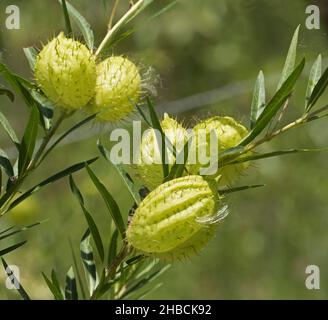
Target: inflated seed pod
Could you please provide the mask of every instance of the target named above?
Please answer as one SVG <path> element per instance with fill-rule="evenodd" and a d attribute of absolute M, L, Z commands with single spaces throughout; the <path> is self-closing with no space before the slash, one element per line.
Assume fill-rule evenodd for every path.
<path fill-rule="evenodd" d="M 135 105 L 139 100 L 142 88 L 142 83 L 140 74 L 137 66 L 129 60 L 121 56 L 113 56 L 108 58 L 97 65 L 97 80 L 95 94 L 94 98 L 86 108 L 87 112 L 91 114 L 98 113 L 97 120 L 105 122 L 114 122 L 125 118 L 134 112 L 135 108 Z"/>
<path fill-rule="evenodd" d="M 58 106 L 68 110 L 78 109 L 84 107 L 94 95 L 96 82 L 96 68 L 95 57 L 87 47 L 78 41 L 71 39 L 65 37 L 61 32 L 58 36 L 45 45 L 36 58 L 35 67 L 35 78 L 37 83 L 48 98 L 54 102 Z"/>
<path fill-rule="evenodd" d="M 208 164 L 200 164 L 199 157 L 200 153 L 210 155 L 210 140 L 211 132 L 214 131 L 216 135 L 217 149 L 219 153 L 230 148 L 237 146 L 242 139 L 248 134 L 248 130 L 246 128 L 231 117 L 223 117 L 215 116 L 199 123 L 193 129 L 193 140 L 191 144 L 191 151 L 189 152 L 196 154 L 195 162 L 187 164 L 188 170 L 190 174 L 199 174 L 201 168 L 207 167 Z M 235 182 L 249 166 L 249 162 L 241 162 L 243 163 L 225 166 L 218 170 L 217 175 L 221 175 L 220 185 L 226 185 Z"/>
<path fill-rule="evenodd" d="M 140 147 L 140 158 L 137 164 L 132 165 L 130 168 L 131 175 L 135 177 L 139 181 L 148 188 L 152 190 L 161 184 L 164 178 L 163 175 L 161 151 L 158 144 L 156 135 L 154 130 L 149 130 L 143 135 Z M 168 114 L 164 114 L 164 119 L 160 122 L 165 135 L 170 142 L 176 149 L 178 154 L 183 149 L 184 145 L 187 141 L 187 131 L 175 119 L 171 118 Z M 175 162 L 175 158 L 172 152 L 168 148 L 167 157 L 168 163 L 170 168 Z"/>
<path fill-rule="evenodd" d="M 168 260 L 182 259 L 200 251 L 215 234 L 217 223 L 222 217 L 222 212 L 220 212 L 220 199 L 218 193 L 218 186 L 216 180 L 205 180 L 203 177 L 194 175 L 175 179 L 161 185 L 149 194 L 140 204 L 136 210 L 127 231 L 127 239 L 130 245 L 143 253 Z"/>

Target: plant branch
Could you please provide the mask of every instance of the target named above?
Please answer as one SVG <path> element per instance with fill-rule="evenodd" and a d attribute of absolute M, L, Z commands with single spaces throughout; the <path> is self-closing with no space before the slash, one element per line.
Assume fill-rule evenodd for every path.
<path fill-rule="evenodd" d="M 120 0 L 115 0 L 111 14 L 108 25 L 108 30 L 111 30 L 113 25 L 113 23 L 115 16 Z"/>

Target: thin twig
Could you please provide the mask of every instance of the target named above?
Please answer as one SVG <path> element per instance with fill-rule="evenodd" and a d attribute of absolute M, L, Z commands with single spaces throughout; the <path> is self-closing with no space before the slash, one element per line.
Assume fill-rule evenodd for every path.
<path fill-rule="evenodd" d="M 113 23 L 115 16 L 118 6 L 120 0 L 115 0 L 111 14 L 108 25 L 108 30 L 111 30 L 113 25 Z"/>

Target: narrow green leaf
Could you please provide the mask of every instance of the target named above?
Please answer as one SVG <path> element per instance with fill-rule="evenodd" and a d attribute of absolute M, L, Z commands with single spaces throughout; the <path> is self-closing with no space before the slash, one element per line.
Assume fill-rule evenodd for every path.
<path fill-rule="evenodd" d="M 264 109 L 266 103 L 265 82 L 264 75 L 262 71 L 261 70 L 256 81 L 255 87 L 254 90 L 252 103 L 251 108 L 251 112 L 250 125 L 251 129 L 253 129 L 259 116 L 260 116 Z"/>
<path fill-rule="evenodd" d="M 19 140 L 14 130 L 11 126 L 9 122 L 6 117 L 5 117 L 1 111 L 0 112 L 0 123 L 4 129 L 6 133 L 7 133 L 11 140 L 19 150 L 20 141 Z"/>
<path fill-rule="evenodd" d="M 253 189 L 262 187 L 266 187 L 265 186 L 264 184 L 259 184 L 257 185 L 251 185 L 238 187 L 232 188 L 221 190 L 219 190 L 219 193 L 220 195 L 233 193 L 236 192 L 243 191 L 251 189 Z"/>
<path fill-rule="evenodd" d="M 93 115 L 89 116 L 78 123 L 76 124 L 64 133 L 58 137 L 58 138 L 47 150 L 42 157 L 40 161 L 41 162 L 45 159 L 54 148 L 62 141 L 73 132 L 75 131 L 84 125 L 88 123 L 94 119 L 96 115 Z"/>
<path fill-rule="evenodd" d="M 93 159 L 73 165 L 66 169 L 46 179 L 40 183 L 36 185 L 30 189 L 18 198 L 10 205 L 9 210 L 10 210 L 15 207 L 20 203 L 30 196 L 35 192 L 40 190 L 43 187 L 58 180 L 76 172 L 84 168 L 87 164 L 89 165 L 96 161 L 99 158 L 93 158 Z M 0 207 L 2 204 L 3 198 L 1 198 L 0 201 Z"/>
<path fill-rule="evenodd" d="M 20 242 L 16 244 L 1 250 L 0 248 L 0 256 L 3 256 L 15 250 L 25 244 L 28 241 L 23 241 L 21 242 Z"/>
<path fill-rule="evenodd" d="M 231 165 L 245 162 L 258 160 L 262 159 L 275 157 L 293 154 L 306 153 L 319 152 L 323 152 L 328 151 L 328 148 L 317 148 L 313 149 L 297 149 L 283 150 L 266 153 L 260 154 L 254 154 L 247 156 L 243 156 L 237 159 L 227 163 L 224 165 Z"/>
<path fill-rule="evenodd" d="M 100 142 L 98 139 L 97 145 L 99 150 L 105 159 L 113 166 L 123 182 L 129 192 L 135 203 L 139 204 L 140 202 L 140 196 L 137 189 L 136 188 L 132 179 L 124 170 L 122 165 L 117 165 L 112 162 L 108 151 Z"/>
<path fill-rule="evenodd" d="M 118 234 L 117 228 L 113 233 L 113 235 L 112 235 L 109 247 L 108 257 L 107 262 L 108 260 L 107 265 L 111 265 L 114 260 L 117 253 L 117 243 L 119 232 Z"/>
<path fill-rule="evenodd" d="M 167 154 L 166 143 L 166 137 L 162 128 L 158 117 L 156 113 L 153 105 L 149 97 L 147 97 L 147 102 L 151 119 L 152 123 L 152 127 L 157 130 L 160 134 L 161 138 L 157 137 L 157 135 L 155 135 L 157 140 L 158 145 L 161 145 L 162 169 L 163 167 L 163 177 L 165 178 L 168 176 L 169 172 L 169 167 L 166 154 Z"/>
<path fill-rule="evenodd" d="M 293 72 L 267 105 L 262 113 L 258 119 L 256 125 L 248 135 L 240 142 L 239 146 L 245 146 L 256 138 L 260 134 L 275 115 L 278 111 L 284 104 L 291 94 L 294 87 L 304 68 L 305 64 L 305 59 L 303 59 L 296 69 Z"/>
<path fill-rule="evenodd" d="M 312 67 L 310 73 L 306 95 L 305 107 L 306 111 L 308 111 L 308 107 L 311 96 L 315 87 L 320 79 L 322 75 L 322 58 L 321 54 L 320 54 L 315 62 Z"/>
<path fill-rule="evenodd" d="M 90 177 L 96 187 L 103 199 L 108 209 L 115 224 L 121 235 L 122 239 L 126 238 L 125 237 L 125 225 L 119 208 L 116 202 L 112 196 L 108 191 L 106 188 L 99 180 L 90 168 L 87 166 L 87 170 Z"/>
<path fill-rule="evenodd" d="M 76 185 L 72 176 L 70 175 L 69 179 L 70 187 L 72 192 L 76 197 L 81 207 L 87 222 L 89 228 L 93 239 L 102 262 L 104 261 L 104 248 L 100 234 L 97 226 L 93 218 L 86 208 L 81 193 Z"/>
<path fill-rule="evenodd" d="M 87 298 L 85 291 L 84 284 L 82 277 L 80 273 L 79 265 L 78 265 L 76 256 L 74 250 L 73 245 L 71 240 L 69 238 L 69 243 L 72 256 L 73 259 L 74 271 L 77 276 L 78 284 L 79 284 L 82 297 L 83 300 L 86 300 Z"/>
<path fill-rule="evenodd" d="M 11 163 L 7 154 L 0 148 L 0 167 L 2 167 L 6 173 L 9 178 L 13 177 L 14 175 L 14 171 Z"/>
<path fill-rule="evenodd" d="M 74 271 L 72 267 L 71 266 L 69 270 L 67 273 L 66 278 L 65 295 L 65 299 L 68 300 L 78 300 L 78 294 L 77 289 L 75 276 Z"/>
<path fill-rule="evenodd" d="M 23 48 L 24 53 L 28 61 L 30 67 L 33 72 L 34 70 L 35 62 L 37 54 L 38 54 L 37 50 L 33 47 L 26 47 L 28 48 Z"/>
<path fill-rule="evenodd" d="M 66 29 L 67 30 L 67 34 L 69 37 L 72 33 L 72 29 L 69 15 L 67 8 L 66 0 L 62 0 L 61 2 L 64 16 Z"/>
<path fill-rule="evenodd" d="M 297 53 L 297 49 L 299 36 L 300 24 L 296 29 L 293 36 L 289 49 L 285 63 L 279 83 L 277 90 L 278 91 L 286 80 L 287 80 L 293 71 L 295 67 Z"/>
<path fill-rule="evenodd" d="M 24 301 L 25 300 L 30 300 L 30 298 L 29 296 L 21 284 L 15 276 L 14 274 L 6 262 L 3 258 L 1 258 L 3 266 L 7 275 L 9 279 L 11 279 L 12 284 L 16 287 L 17 285 L 17 288 L 16 289 Z"/>
<path fill-rule="evenodd" d="M 15 98 L 14 94 L 9 90 L 5 88 L 5 87 L 0 84 L 0 95 L 5 95 L 9 98 L 11 102 L 14 102 Z"/>
<path fill-rule="evenodd" d="M 22 176 L 27 168 L 32 158 L 36 142 L 38 130 L 39 118 L 39 112 L 36 107 L 32 107 L 28 123 L 26 127 L 20 147 L 18 167 L 19 175 Z"/>
<path fill-rule="evenodd" d="M 87 229 L 87 230 L 83 236 L 80 243 L 80 253 L 86 277 L 88 280 L 89 288 L 89 292 L 90 296 L 92 295 L 94 291 L 97 287 L 99 283 L 99 279 L 95 262 L 93 253 L 93 249 L 90 243 L 91 238 L 90 229 Z"/>
<path fill-rule="evenodd" d="M 58 290 L 58 287 L 54 284 L 52 282 L 42 271 L 42 275 L 48 287 L 53 295 L 55 300 L 64 300 L 63 294 L 62 294 L 61 290 Z"/>
<path fill-rule="evenodd" d="M 307 112 L 311 110 L 315 105 L 318 101 L 319 99 L 325 91 L 328 85 L 328 67 L 323 74 L 320 79 L 315 86 L 312 93 L 310 98 L 308 102 L 307 108 Z"/>
<path fill-rule="evenodd" d="M 76 9 L 67 1 L 66 0 L 66 5 L 69 15 L 79 28 L 89 49 L 92 51 L 94 47 L 94 35 L 90 25 L 84 17 L 79 13 L 77 9 Z M 59 1 L 63 6 L 63 1 L 59 0 Z"/>
<path fill-rule="evenodd" d="M 31 89 L 30 91 L 31 95 L 37 104 L 40 113 L 40 117 L 42 122 L 45 129 L 45 130 L 49 130 L 50 129 L 52 125 L 52 121 L 54 114 L 54 103 L 51 101 L 46 97 L 38 92 L 37 90 Z"/>
<path fill-rule="evenodd" d="M 10 232 L 8 232 L 14 228 L 14 227 L 9 228 L 6 232 L 4 232 L 0 233 L 0 240 L 2 240 L 12 236 L 16 234 L 21 233 L 30 229 L 36 226 L 41 224 L 43 222 L 39 222 L 32 224 L 25 227 L 20 228 L 16 230 Z"/>

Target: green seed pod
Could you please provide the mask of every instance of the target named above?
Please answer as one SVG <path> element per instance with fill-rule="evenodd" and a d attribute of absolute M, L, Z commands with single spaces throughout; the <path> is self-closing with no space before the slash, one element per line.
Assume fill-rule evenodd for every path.
<path fill-rule="evenodd" d="M 149 130 L 143 135 L 140 147 L 140 158 L 137 164 L 130 167 L 131 175 L 133 176 L 150 190 L 154 189 L 162 183 L 164 178 L 163 176 L 161 150 L 158 144 L 156 135 L 154 130 Z M 170 142 L 176 149 L 178 154 L 183 149 L 184 145 L 187 141 L 187 131 L 175 119 L 171 118 L 168 114 L 164 114 L 164 119 L 160 122 L 165 135 Z M 175 158 L 171 151 L 167 148 L 167 160 L 170 168 L 175 162 Z"/>
<path fill-rule="evenodd" d="M 200 164 L 199 157 L 199 153 L 210 155 L 210 140 L 211 132 L 214 131 L 216 135 L 216 141 L 218 144 L 217 149 L 219 153 L 230 148 L 237 146 L 242 139 L 248 134 L 248 130 L 242 125 L 230 117 L 222 117 L 216 116 L 199 123 L 193 129 L 194 138 L 193 139 L 190 152 L 196 154 L 196 161 L 188 165 L 188 170 L 190 174 L 199 174 L 202 167 L 206 168 L 208 164 Z M 225 185 L 235 182 L 240 176 L 249 166 L 249 162 L 243 162 L 243 163 L 226 166 L 220 169 L 217 173 L 217 175 L 221 175 L 220 184 Z M 201 136 L 205 134 L 205 138 Z"/>
<path fill-rule="evenodd" d="M 215 234 L 217 223 L 223 218 L 222 211 L 218 213 L 219 203 L 218 186 L 215 180 L 206 180 L 200 176 L 188 176 L 172 180 L 161 185 L 153 191 L 142 201 L 137 209 L 127 230 L 127 239 L 130 245 L 146 254 L 167 260 L 174 260 L 184 258 L 200 251 Z"/>
<path fill-rule="evenodd" d="M 97 75 L 96 92 L 94 98 L 87 107 L 87 112 L 93 114 L 98 112 L 97 120 L 107 122 L 114 122 L 125 118 L 135 110 L 134 104 L 138 102 L 141 92 L 141 86 L 142 82 L 137 66 L 127 59 L 120 56 L 114 56 L 109 58 L 108 58 L 97 65 Z"/>
<path fill-rule="evenodd" d="M 88 48 L 79 42 L 65 37 L 63 33 L 61 33 L 46 45 L 43 48 L 36 58 L 35 69 L 35 76 L 37 83 L 50 100 L 54 102 L 60 107 L 70 110 L 78 109 L 84 107 L 94 95 L 96 80 L 96 67 L 95 58 Z"/>

